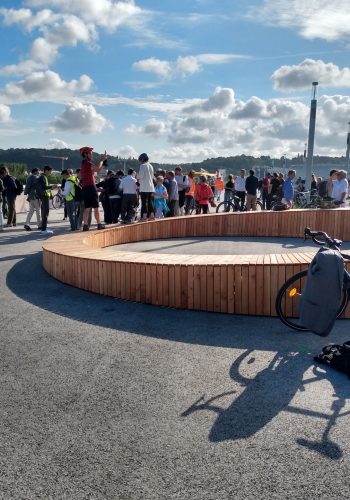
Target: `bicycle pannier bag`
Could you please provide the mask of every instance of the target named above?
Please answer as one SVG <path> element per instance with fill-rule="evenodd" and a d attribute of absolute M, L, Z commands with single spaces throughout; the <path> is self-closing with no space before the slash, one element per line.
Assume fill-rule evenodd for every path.
<path fill-rule="evenodd" d="M 300 323 L 314 333 L 320 336 L 327 336 L 331 331 L 337 316 L 341 300 L 344 271 L 344 262 L 338 251 L 322 247 L 311 262 L 308 271 L 306 285 L 300 299 L 299 307 Z"/>

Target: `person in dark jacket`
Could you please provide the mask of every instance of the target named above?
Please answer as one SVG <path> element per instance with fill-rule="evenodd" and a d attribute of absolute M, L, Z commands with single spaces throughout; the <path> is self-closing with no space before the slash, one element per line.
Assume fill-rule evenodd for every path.
<path fill-rule="evenodd" d="M 105 183 L 106 191 L 108 198 L 110 206 L 111 218 L 111 223 L 115 224 L 118 223 L 119 218 L 121 213 L 122 197 L 122 193 L 119 189 L 121 180 L 124 176 L 124 172 L 120 169 L 115 175 L 114 171 L 110 176 L 108 176 Z"/>
<path fill-rule="evenodd" d="M 247 194 L 246 199 L 246 210 L 249 211 L 251 210 L 256 211 L 257 192 L 259 184 L 259 180 L 258 179 L 255 175 L 255 171 L 254 170 L 250 170 L 250 174 L 246 179 L 245 186 Z"/>
<path fill-rule="evenodd" d="M 3 182 L 5 194 L 6 194 L 7 206 L 8 211 L 7 222 L 6 227 L 16 226 L 16 212 L 15 203 L 17 195 L 17 188 L 15 178 L 9 174 L 9 170 L 5 166 L 0 169 L 0 176 Z"/>
<path fill-rule="evenodd" d="M 35 211 L 36 214 L 38 229 L 41 228 L 40 200 L 38 198 L 36 188 L 38 180 L 40 173 L 39 168 L 35 168 L 31 170 L 31 175 L 27 178 L 24 193 L 27 197 L 27 201 L 29 204 L 29 210 L 24 227 L 25 231 L 31 231 L 30 223 L 32 217 Z"/>

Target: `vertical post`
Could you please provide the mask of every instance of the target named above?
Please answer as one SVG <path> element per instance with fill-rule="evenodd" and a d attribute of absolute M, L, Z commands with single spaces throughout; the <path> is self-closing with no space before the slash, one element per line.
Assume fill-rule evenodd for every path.
<path fill-rule="evenodd" d="M 348 123 L 349 127 L 348 133 L 347 136 L 347 141 L 346 158 L 346 168 L 347 172 L 349 172 L 349 168 L 350 158 L 349 159 L 350 153 L 350 122 Z"/>
<path fill-rule="evenodd" d="M 315 132 L 316 116 L 317 104 L 316 93 L 318 82 L 312 82 L 312 96 L 310 108 L 309 132 L 308 139 L 308 146 L 306 164 L 306 173 L 305 186 L 308 191 L 312 190 L 311 189 L 311 178 L 313 166 L 313 160 L 314 142 Z"/>

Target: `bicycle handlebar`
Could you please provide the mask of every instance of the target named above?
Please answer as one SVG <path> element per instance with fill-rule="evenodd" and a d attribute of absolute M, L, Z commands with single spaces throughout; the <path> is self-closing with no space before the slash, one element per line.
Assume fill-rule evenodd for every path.
<path fill-rule="evenodd" d="M 326 233 L 322 231 L 313 231 L 309 228 L 307 226 L 304 230 L 304 240 L 306 240 L 308 236 L 310 236 L 313 242 L 318 245 L 322 245 L 326 244 L 328 247 L 332 248 L 341 246 L 342 242 L 342 241 L 338 239 L 332 238 Z M 320 239 L 317 238 L 322 238 Z"/>

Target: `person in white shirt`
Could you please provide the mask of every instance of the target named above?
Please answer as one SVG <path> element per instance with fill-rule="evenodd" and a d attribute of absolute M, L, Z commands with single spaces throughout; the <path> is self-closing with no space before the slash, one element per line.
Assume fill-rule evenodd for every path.
<path fill-rule="evenodd" d="M 138 187 L 136 177 L 136 172 L 132 169 L 128 169 L 128 175 L 122 178 L 119 186 L 119 190 L 123 193 L 121 208 L 121 222 L 124 224 L 129 224 L 133 222 L 135 217 L 137 204 L 138 204 Z"/>
<path fill-rule="evenodd" d="M 347 176 L 347 172 L 343 170 L 339 170 L 337 174 L 337 179 L 333 184 L 332 197 L 337 205 L 341 205 L 345 204 L 346 198 L 348 194 L 348 182 L 346 178 Z"/>
<path fill-rule="evenodd" d="M 245 187 L 246 183 L 246 173 L 245 169 L 241 169 L 239 177 L 238 175 L 235 181 L 235 193 L 240 199 L 240 211 L 243 211 L 244 205 L 245 203 L 246 191 Z"/>
<path fill-rule="evenodd" d="M 141 202 L 141 221 L 154 220 L 154 207 L 153 203 L 154 183 L 154 173 L 153 166 L 149 162 L 149 158 L 146 153 L 142 153 L 137 160 L 140 162 L 140 167 L 138 177 L 139 182 L 140 186 Z"/>

